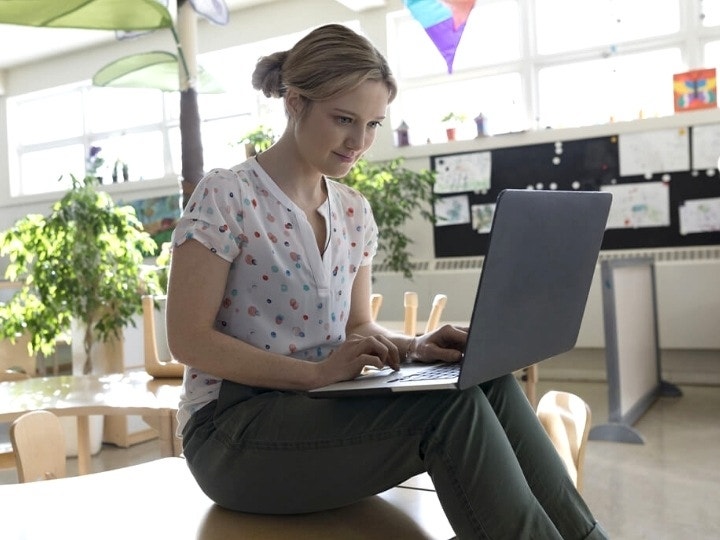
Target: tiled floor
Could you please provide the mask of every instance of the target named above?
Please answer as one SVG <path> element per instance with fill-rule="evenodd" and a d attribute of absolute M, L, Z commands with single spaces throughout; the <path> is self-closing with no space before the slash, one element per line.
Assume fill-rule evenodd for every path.
<path fill-rule="evenodd" d="M 720 386 L 682 386 L 683 396 L 678 398 L 660 398 L 634 426 L 644 439 L 643 445 L 590 440 L 586 454 L 584 495 L 590 507 L 614 540 L 720 540 L 720 466 Z M 607 386 L 600 382 L 584 383 L 541 380 L 538 390 L 539 395 L 550 389 L 565 390 L 578 394 L 591 405 L 594 425 L 607 422 Z M 93 459 L 93 470 L 109 469 L 154 459 L 160 456 L 156 440 L 125 449 L 106 445 Z M 0 483 L 16 482 L 14 471 L 0 471 Z M 75 474 L 77 467 L 75 459 L 68 462 L 69 474 Z"/>

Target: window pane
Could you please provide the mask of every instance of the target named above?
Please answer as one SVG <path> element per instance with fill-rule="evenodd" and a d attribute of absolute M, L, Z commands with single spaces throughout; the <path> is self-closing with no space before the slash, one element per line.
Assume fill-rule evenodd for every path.
<path fill-rule="evenodd" d="M 83 132 L 83 114 L 81 93 L 77 90 L 29 99 L 10 100 L 9 109 L 13 109 L 12 120 L 13 130 L 18 137 L 18 144 L 26 145 L 81 136 Z"/>
<path fill-rule="evenodd" d="M 679 31 L 680 13 L 679 0 L 536 0 L 536 17 L 537 49 L 540 54 L 549 54 L 600 46 L 610 46 L 627 41 L 669 34 Z"/>
<path fill-rule="evenodd" d="M 29 195 L 68 190 L 71 185 L 70 174 L 74 174 L 78 178 L 85 177 L 84 166 L 84 147 L 81 143 L 67 146 L 23 153 L 20 158 L 20 168 L 21 186 L 15 186 L 17 192 L 12 193 L 13 196 L 24 195 Z M 58 182 L 60 175 L 63 179 Z"/>
<path fill-rule="evenodd" d="M 172 166 L 172 173 L 179 177 L 181 174 L 182 168 L 181 145 L 181 139 L 179 127 L 175 127 L 168 130 L 168 134 Z"/>
<path fill-rule="evenodd" d="M 491 65 L 519 58 L 522 44 L 520 33 L 519 10 L 516 0 L 497 0 L 476 5 L 471 12 L 459 43 L 453 64 L 454 71 L 474 67 Z M 420 23 L 408 12 L 388 21 L 395 33 L 391 57 L 396 77 L 404 79 L 427 75 L 447 73 L 447 66 L 444 59 Z"/>
<path fill-rule="evenodd" d="M 392 104 L 392 116 L 395 127 L 403 120 L 409 125 L 409 133 L 410 143 L 415 145 L 424 144 L 428 141 L 436 143 L 446 141 L 445 130 L 448 126 L 442 122 L 442 118 L 450 112 L 462 114 L 467 118 L 458 128 L 457 139 L 471 139 L 477 137 L 477 130 L 473 119 L 481 112 L 486 118 L 486 130 L 488 134 L 496 134 L 522 130 L 527 128 L 526 116 L 521 96 L 520 77 L 517 73 L 509 74 L 423 87 L 405 91 L 397 102 Z"/>
<path fill-rule="evenodd" d="M 92 87 L 88 93 L 88 100 L 86 111 L 88 122 L 88 128 L 95 133 L 105 132 L 125 129 L 130 127 L 162 123 L 163 117 L 162 91 L 156 90 Z"/>
<path fill-rule="evenodd" d="M 136 181 L 146 179 L 156 179 L 165 177 L 163 150 L 163 140 L 161 132 L 157 131 L 136 133 L 95 141 L 93 145 L 101 147 L 100 155 L 105 161 L 103 166 L 98 169 L 98 176 L 102 177 L 102 184 L 108 184 L 113 182 L 113 170 L 118 166 L 117 173 L 118 181 L 123 181 L 122 170 L 122 165 L 127 164 L 128 181 Z"/>
<path fill-rule="evenodd" d="M 251 122 L 249 115 L 234 118 L 211 121 L 204 123 L 202 128 L 204 165 L 206 171 L 216 167 L 229 168 L 241 162 L 245 159 L 244 145 L 239 143 L 241 136 L 257 126 Z"/>
<path fill-rule="evenodd" d="M 705 67 L 710 68 L 715 67 L 720 76 L 720 41 L 714 41 L 706 44 L 704 48 L 704 58 L 705 60 L 703 64 Z"/>
<path fill-rule="evenodd" d="M 701 0 L 701 5 L 702 21 L 704 26 L 709 27 L 720 25 L 720 2 L 717 0 Z"/>
<path fill-rule="evenodd" d="M 549 127 L 554 128 L 601 124 L 613 121 L 635 120 L 640 117 L 673 115 L 672 74 L 684 70 L 679 49 L 667 49 L 659 51 L 563 65 L 542 69 L 539 74 L 540 128 Z"/>

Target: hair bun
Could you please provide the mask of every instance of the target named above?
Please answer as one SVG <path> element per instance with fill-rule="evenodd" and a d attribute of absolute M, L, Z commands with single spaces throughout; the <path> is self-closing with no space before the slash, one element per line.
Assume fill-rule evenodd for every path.
<path fill-rule="evenodd" d="M 281 51 L 270 55 L 261 57 L 258 61 L 252 76 L 252 85 L 254 89 L 262 91 L 266 97 L 281 97 L 284 92 L 284 86 L 282 82 L 282 67 L 290 51 Z"/>

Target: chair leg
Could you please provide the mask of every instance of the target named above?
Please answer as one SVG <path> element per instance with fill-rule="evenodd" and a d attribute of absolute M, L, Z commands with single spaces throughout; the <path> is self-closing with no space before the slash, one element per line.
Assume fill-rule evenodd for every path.
<path fill-rule="evenodd" d="M 534 364 L 523 369 L 522 380 L 525 384 L 525 392 L 528 400 L 534 409 L 537 407 L 537 394 L 536 387 L 539 379 L 538 372 L 538 364 Z"/>

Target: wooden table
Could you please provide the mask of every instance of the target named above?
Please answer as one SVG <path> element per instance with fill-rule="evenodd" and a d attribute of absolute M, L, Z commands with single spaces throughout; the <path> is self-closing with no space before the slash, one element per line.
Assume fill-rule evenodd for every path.
<path fill-rule="evenodd" d="M 143 372 L 132 372 L 123 374 L 43 377 L 11 382 L 0 383 L 0 422 L 11 422 L 26 412 L 34 410 L 48 410 L 60 416 L 77 416 L 78 454 L 78 471 L 81 475 L 90 472 L 90 448 L 89 415 L 140 415 L 157 418 L 161 456 L 172 456 L 177 454 L 174 442 L 175 417 L 179 400 L 180 380 L 170 379 L 166 381 L 156 380 Z"/>
<path fill-rule="evenodd" d="M 235 538 L 273 540 L 373 540 L 386 538 L 446 540 L 454 535 L 434 491 L 397 487 L 344 508 L 311 514 L 280 516 L 248 514 L 229 511 L 215 505 L 199 488 L 182 458 L 171 457 L 104 472 L 61 479 L 0 486 L 0 506 L 3 515 L 0 534 L 6 540 L 46 540 L 52 538 L 71 538 L 75 540 L 119 540 L 151 538 L 181 540 L 225 540 Z"/>

